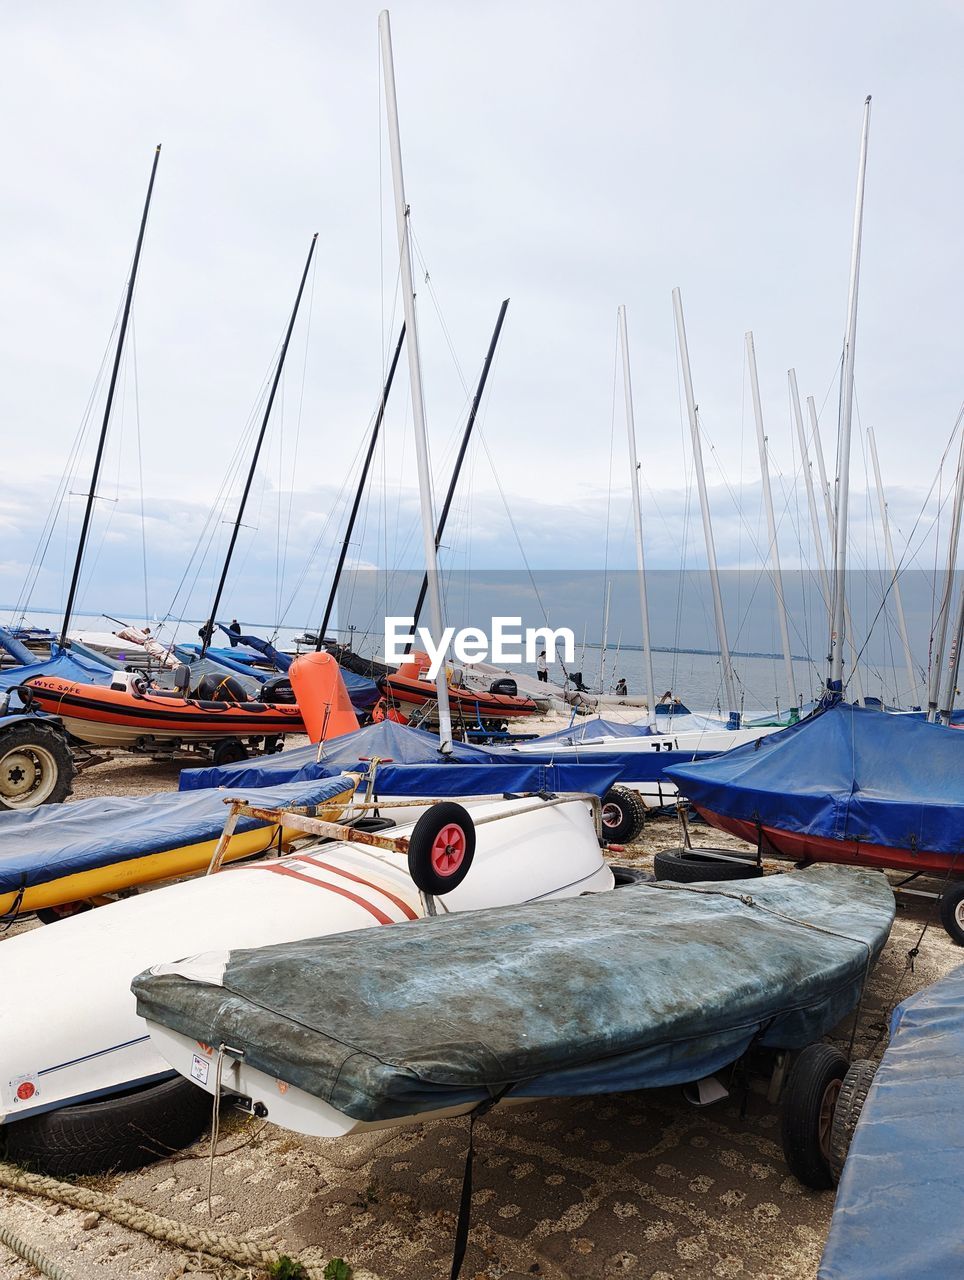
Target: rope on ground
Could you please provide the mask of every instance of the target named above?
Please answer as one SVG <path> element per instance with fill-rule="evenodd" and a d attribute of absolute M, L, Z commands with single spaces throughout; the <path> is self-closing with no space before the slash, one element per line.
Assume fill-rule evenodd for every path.
<path fill-rule="evenodd" d="M 16 1235 L 7 1227 L 0 1222 L 0 1242 L 16 1255 L 24 1260 L 50 1280 L 72 1280 L 71 1276 L 57 1264 L 50 1260 L 39 1250 Z"/>
<path fill-rule="evenodd" d="M 63 1182 L 47 1176 L 31 1173 L 0 1161 L 0 1187 L 46 1198 L 76 1208 L 95 1211 L 119 1224 L 164 1243 L 171 1244 L 190 1252 L 199 1252 L 243 1266 L 270 1266 L 277 1263 L 282 1255 L 278 1250 L 265 1249 L 258 1242 L 236 1237 L 211 1229 L 189 1225 L 158 1215 L 143 1207 L 108 1193 Z M 303 1263 L 307 1280 L 324 1280 L 325 1264 Z M 353 1269 L 353 1280 L 380 1280 L 370 1271 Z"/>

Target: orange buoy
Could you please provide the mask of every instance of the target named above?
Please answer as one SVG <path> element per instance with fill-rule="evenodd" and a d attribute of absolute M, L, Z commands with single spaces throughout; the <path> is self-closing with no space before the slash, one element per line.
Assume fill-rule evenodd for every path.
<path fill-rule="evenodd" d="M 293 660 L 288 673 L 310 740 L 315 743 L 356 731 L 359 725 L 337 662 L 329 653 L 313 652 L 298 656 Z"/>

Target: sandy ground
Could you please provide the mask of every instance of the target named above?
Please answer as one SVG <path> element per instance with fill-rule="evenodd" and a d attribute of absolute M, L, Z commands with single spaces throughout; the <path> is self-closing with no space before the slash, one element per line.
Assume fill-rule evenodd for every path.
<path fill-rule="evenodd" d="M 673 1280 L 814 1278 L 829 1223 L 834 1194 L 806 1191 L 788 1174 L 780 1149 L 778 1113 L 759 1088 L 738 1096 L 704 1110 L 692 1109 L 676 1089 L 500 1108 L 479 1121 L 471 1238 L 463 1274 L 466 1280 L 612 1280 L 617 1277 Z M 223 1231 L 249 1235 L 318 1263 L 339 1256 L 388 1280 L 440 1280 L 448 1274 L 468 1125 L 464 1119 L 334 1141 L 300 1138 L 238 1115 L 225 1117 L 214 1167 L 213 1224 Z M 57 1260 L 74 1278 L 164 1280 L 178 1276 L 237 1277 L 256 1274 L 155 1243 L 103 1219 L 83 1230 L 83 1213 L 0 1191 L 0 1221 Z M 963 957 L 936 922 L 928 929 L 912 973 L 906 959 L 932 909 L 921 901 L 900 907 L 893 933 L 868 987 L 857 1035 L 856 1056 L 879 1056 L 886 1044 L 887 1015 L 896 1002 L 951 970 Z M 209 1222 L 206 1201 L 208 1150 L 206 1140 L 182 1156 L 133 1174 L 86 1181 L 177 1219 L 202 1226 Z M 176 770 L 135 762 L 99 766 L 79 778 L 74 798 L 113 792 L 139 794 L 176 786 Z M 646 868 L 654 852 L 680 842 L 675 818 L 654 818 L 639 843 L 614 859 Z M 38 1274 L 0 1248 L 0 1280 L 17 1280 Z M 733 843 L 704 827 L 693 827 L 695 843 Z M 850 1046 L 849 1021 L 830 1038 L 846 1052 Z"/>

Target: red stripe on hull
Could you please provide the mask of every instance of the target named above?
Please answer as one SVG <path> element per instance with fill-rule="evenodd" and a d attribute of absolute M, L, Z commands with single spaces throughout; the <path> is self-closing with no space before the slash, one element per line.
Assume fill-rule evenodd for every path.
<path fill-rule="evenodd" d="M 923 873 L 943 876 L 949 872 L 964 875 L 964 853 L 952 854 L 926 850 L 917 851 L 883 846 L 855 840 L 838 840 L 782 830 L 765 825 L 761 827 L 752 822 L 723 816 L 696 804 L 697 811 L 712 825 L 757 847 L 761 830 L 766 841 L 765 856 L 772 850 L 775 854 L 800 862 L 824 862 Z"/>
<path fill-rule="evenodd" d="M 257 868 L 296 879 L 346 898 L 368 911 L 378 923 L 386 925 L 396 923 L 375 905 L 348 890 L 304 874 L 293 868 L 281 865 L 262 865 Z"/>
<path fill-rule="evenodd" d="M 298 853 L 299 860 L 305 862 L 320 869 L 343 877 L 355 883 L 359 884 L 380 894 L 393 903 L 411 921 L 419 918 L 418 914 L 409 904 L 392 892 L 378 885 L 373 882 L 337 866 L 304 853 Z"/>

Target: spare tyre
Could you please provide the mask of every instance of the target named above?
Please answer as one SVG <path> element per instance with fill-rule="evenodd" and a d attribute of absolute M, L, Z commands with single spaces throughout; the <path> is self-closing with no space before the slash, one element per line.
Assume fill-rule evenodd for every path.
<path fill-rule="evenodd" d="M 211 1121 L 214 1100 L 210 1094 L 180 1076 L 114 1096 L 56 1109 L 3 1126 L 0 1137 L 7 1160 L 56 1177 L 135 1170 L 172 1154 L 195 1141 Z"/>
<path fill-rule="evenodd" d="M 692 883 L 714 881 L 718 882 L 759 877 L 763 871 L 756 863 L 718 860 L 701 856 L 698 850 L 679 849 L 656 853 L 654 860 L 654 871 L 657 879 L 683 883 Z"/>

